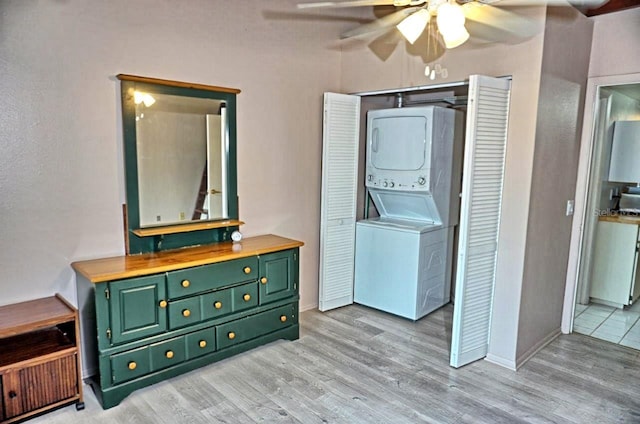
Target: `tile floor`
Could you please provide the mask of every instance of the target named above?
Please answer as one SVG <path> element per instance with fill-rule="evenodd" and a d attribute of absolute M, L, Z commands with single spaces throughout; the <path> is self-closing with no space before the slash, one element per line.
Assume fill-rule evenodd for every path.
<path fill-rule="evenodd" d="M 576 304 L 574 323 L 574 331 L 586 335 L 636 349 L 640 349 L 640 301 L 628 308 L 622 309 L 596 304 L 584 305 Z"/>

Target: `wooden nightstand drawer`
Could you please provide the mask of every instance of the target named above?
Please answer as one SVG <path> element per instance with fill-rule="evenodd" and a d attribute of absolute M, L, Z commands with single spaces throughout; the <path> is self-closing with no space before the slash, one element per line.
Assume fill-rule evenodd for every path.
<path fill-rule="evenodd" d="M 297 322 L 297 317 L 294 304 L 281 307 L 217 326 L 216 329 L 216 343 L 219 350 L 278 330 L 289 326 Z"/>
<path fill-rule="evenodd" d="M 168 293 L 169 297 L 173 299 L 190 295 L 245 281 L 253 281 L 257 280 L 258 272 L 258 259 L 255 257 L 244 258 L 176 271 L 167 273 Z"/>
<path fill-rule="evenodd" d="M 6 372 L 0 375 L 0 420 L 9 419 L 60 401 L 74 397 L 77 393 L 77 360 L 75 352 L 70 352 L 63 356 L 40 364 Z M 2 412 L 2 406 L 3 402 L 5 407 L 4 416 Z"/>

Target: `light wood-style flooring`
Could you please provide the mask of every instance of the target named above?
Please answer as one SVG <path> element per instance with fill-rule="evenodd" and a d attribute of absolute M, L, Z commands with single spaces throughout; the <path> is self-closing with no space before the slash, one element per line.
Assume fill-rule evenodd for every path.
<path fill-rule="evenodd" d="M 449 423 L 640 423 L 640 352 L 577 334 L 561 336 L 536 355 L 518 371 L 514 372 L 482 360 L 457 370 L 448 366 L 452 308 L 448 306 L 415 323 L 407 320 L 356 305 L 324 313 L 309 311 L 301 315 L 301 338 L 296 342 L 279 341 L 133 393 L 118 406 L 106 411 L 102 410 L 88 387 L 86 391 L 86 410 L 78 412 L 71 406 L 34 419 L 32 423 L 70 424 L 81 423 L 229 423 Z"/>

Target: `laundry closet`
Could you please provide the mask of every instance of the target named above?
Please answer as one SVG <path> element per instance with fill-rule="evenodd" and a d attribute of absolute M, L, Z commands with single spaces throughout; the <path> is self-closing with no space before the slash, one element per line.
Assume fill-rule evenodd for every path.
<path fill-rule="evenodd" d="M 417 321 L 455 298 L 450 365 L 457 367 L 487 356 L 501 206 L 509 106 L 510 79 L 471 75 L 469 81 L 412 88 L 345 95 L 326 92 L 324 103 L 319 307 L 324 312 L 353 302 Z"/>

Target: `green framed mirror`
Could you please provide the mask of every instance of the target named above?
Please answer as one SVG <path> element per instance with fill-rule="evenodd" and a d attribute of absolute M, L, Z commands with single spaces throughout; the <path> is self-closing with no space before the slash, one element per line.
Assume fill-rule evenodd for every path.
<path fill-rule="evenodd" d="M 238 217 L 236 148 L 236 96 L 240 91 L 236 89 L 120 74 L 122 110 L 126 195 L 127 203 L 125 210 L 127 254 L 151 252 L 230 240 L 230 234 L 242 224 Z"/>

